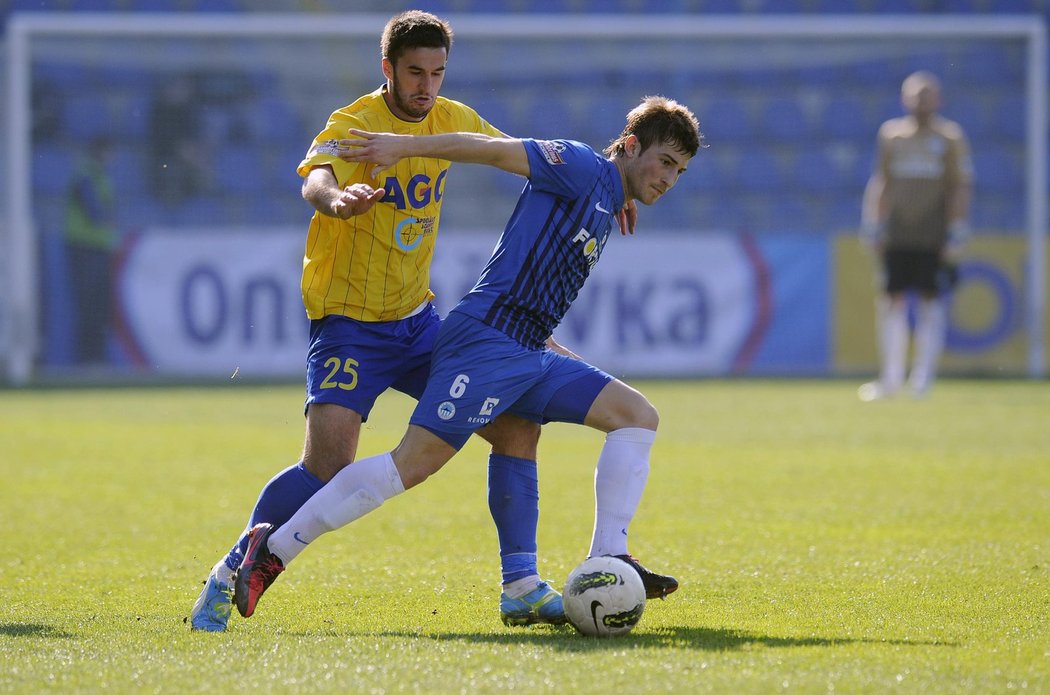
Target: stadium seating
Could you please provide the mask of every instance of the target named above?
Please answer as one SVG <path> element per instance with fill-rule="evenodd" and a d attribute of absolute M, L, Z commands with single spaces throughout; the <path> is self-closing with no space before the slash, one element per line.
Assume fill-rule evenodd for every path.
<path fill-rule="evenodd" d="M 685 194 L 669 199 L 665 214 L 670 222 L 696 216 L 730 228 L 814 227 L 817 232 L 856 226 L 860 194 L 870 171 L 875 133 L 882 120 L 901 114 L 898 92 L 901 75 L 920 67 L 940 74 L 945 84 L 945 115 L 961 123 L 970 137 L 977 174 L 974 222 L 1005 226 L 1023 223 L 1019 192 L 1025 180 L 1022 146 L 1025 135 L 1024 100 L 1001 83 L 1023 83 L 1026 57 L 1015 47 L 939 51 L 918 47 L 891 58 L 843 52 L 843 60 L 817 63 L 796 60 L 773 66 L 741 65 L 735 70 L 697 66 L 671 80 L 659 70 L 610 73 L 597 81 L 566 52 L 558 85 L 541 100 L 501 83 L 449 83 L 445 93 L 476 108 L 489 121 L 510 134 L 544 137 L 576 137 L 600 148 L 620 131 L 626 110 L 654 84 L 691 105 L 700 117 L 710 147 L 691 169 Z M 101 134 L 126 138 L 113 157 L 118 188 L 134 193 L 136 202 L 123 202 L 122 219 L 147 219 L 152 203 L 149 192 L 149 113 L 158 77 L 129 64 L 93 69 L 42 60 L 34 65 L 34 84 L 39 87 L 40 131 L 34 151 L 33 186 L 44 195 L 61 195 L 68 178 L 76 143 Z M 204 102 L 204 131 L 217 175 L 233 196 L 259 195 L 271 209 L 272 219 L 302 217 L 303 210 L 294 170 L 318 124 L 304 117 L 278 77 L 261 69 L 258 74 L 240 75 L 212 84 Z M 630 15 L 698 12 L 739 15 L 818 13 L 878 14 L 1042 12 L 1050 16 L 1050 0 L 527 0 L 434 0 L 425 6 L 440 13 L 498 12 L 611 13 Z M 49 5 L 66 11 L 336 12 L 336 4 L 305 0 L 57 0 Z M 457 67 L 503 60 L 508 80 L 530 85 L 543 78 L 521 73 L 518 57 L 462 42 L 453 53 Z M 237 216 L 237 206 L 224 206 L 215 197 L 203 196 L 184 203 L 163 219 L 187 224 Z M 477 185 L 479 193 L 510 196 L 520 190 L 520 179 L 496 176 Z M 41 0 L 0 0 L 0 27 L 11 13 L 42 10 Z M 381 13 L 400 11 L 401 2 L 378 0 L 367 11 Z"/>

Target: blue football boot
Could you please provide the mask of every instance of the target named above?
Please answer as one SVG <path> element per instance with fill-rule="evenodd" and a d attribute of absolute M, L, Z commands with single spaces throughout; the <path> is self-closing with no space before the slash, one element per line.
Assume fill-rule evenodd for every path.
<path fill-rule="evenodd" d="M 545 582 L 540 582 L 534 590 L 522 597 L 515 599 L 508 597 L 505 593 L 501 594 L 500 603 L 501 621 L 507 626 L 526 626 L 536 624 L 562 625 L 566 623 L 567 619 L 565 615 L 561 595 Z"/>
<path fill-rule="evenodd" d="M 214 572 L 209 574 L 202 591 L 193 607 L 191 614 L 191 630 L 220 632 L 226 630 L 232 607 L 232 587 L 224 584 L 219 581 Z"/>

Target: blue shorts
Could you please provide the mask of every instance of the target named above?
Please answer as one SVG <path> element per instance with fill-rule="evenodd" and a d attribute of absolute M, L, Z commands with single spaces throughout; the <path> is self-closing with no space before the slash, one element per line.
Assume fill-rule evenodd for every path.
<path fill-rule="evenodd" d="M 422 312 L 401 320 L 385 322 L 362 322 L 342 316 L 329 316 L 311 322 L 307 366 L 306 408 L 315 403 L 334 403 L 355 411 L 366 421 L 377 397 L 390 387 L 416 398 L 423 393 L 430 367 L 431 353 L 441 320 L 433 305 L 428 305 Z"/>
<path fill-rule="evenodd" d="M 583 361 L 564 356 L 545 348 L 528 349 L 505 334 L 473 318 L 453 312 L 442 323 L 434 348 L 432 369 L 428 383 L 410 420 L 411 424 L 426 428 L 458 450 L 474 432 L 505 412 L 539 423 L 554 421 L 582 424 L 594 400 L 613 377 Z"/>

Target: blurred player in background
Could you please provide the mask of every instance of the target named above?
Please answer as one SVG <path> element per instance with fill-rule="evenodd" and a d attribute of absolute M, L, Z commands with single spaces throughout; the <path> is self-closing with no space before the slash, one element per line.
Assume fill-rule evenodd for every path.
<path fill-rule="evenodd" d="M 947 311 L 943 298 L 952 288 L 957 277 L 956 264 L 969 232 L 968 219 L 971 195 L 972 169 L 968 141 L 960 125 L 937 115 L 941 104 L 940 83 L 933 74 L 921 71 L 908 76 L 902 84 L 901 99 L 907 115 L 884 122 L 878 133 L 876 167 L 864 193 L 861 234 L 864 242 L 880 257 L 880 296 L 877 301 L 877 331 L 880 360 L 879 380 L 862 385 L 857 393 L 865 402 L 892 396 L 904 386 L 910 334 L 907 301 L 908 292 L 917 293 L 919 299 L 914 335 L 913 358 L 907 384 L 915 397 L 926 395 L 933 383 L 946 332 Z"/>
<path fill-rule="evenodd" d="M 471 132 L 418 137 L 355 131 L 348 160 L 377 163 L 376 172 L 419 156 L 490 165 L 529 178 L 515 209 L 479 280 L 443 322 L 435 344 L 431 374 L 402 441 L 393 451 L 363 459 L 343 469 L 280 528 L 264 523 L 252 528 L 248 549 L 235 579 L 235 601 L 242 616 L 250 617 L 260 596 L 291 560 L 320 535 L 354 521 L 438 471 L 461 448 L 473 432 L 507 412 L 534 422 L 560 421 L 583 424 L 607 433 L 595 473 L 596 515 L 589 555 L 614 555 L 632 564 L 641 576 L 648 597 L 663 597 L 679 588 L 676 579 L 647 570 L 627 550 L 627 531 L 639 504 L 649 473 L 649 458 L 659 419 L 656 409 L 640 392 L 581 360 L 550 350 L 544 343 L 562 319 L 600 257 L 618 212 L 632 199 L 651 205 L 674 185 L 702 144 L 698 121 L 686 107 L 662 97 L 648 97 L 628 114 L 626 127 L 602 155 L 581 142 L 499 138 Z"/>
<path fill-rule="evenodd" d="M 466 131 L 498 138 L 504 135 L 466 105 L 440 97 L 453 31 L 445 21 L 425 12 L 408 11 L 389 20 L 381 39 L 384 86 L 333 113 L 297 170 L 305 179 L 302 195 L 316 208 L 307 237 L 301 290 L 311 327 L 307 369 L 306 434 L 301 460 L 272 479 L 262 491 L 241 538 L 212 570 L 191 614 L 193 629 L 224 631 L 230 611 L 232 576 L 246 550 L 248 530 L 263 521 L 278 527 L 356 457 L 360 429 L 378 396 L 391 387 L 418 399 L 426 384 L 432 347 L 440 322 L 429 286 L 429 272 L 450 161 L 439 157 L 406 159 L 376 180 L 364 163 L 344 162 L 342 141 L 352 128 L 387 130 L 405 135 Z M 565 622 L 560 595 L 539 578 L 536 566 L 536 530 L 538 515 L 536 456 L 540 425 L 509 415 L 478 432 L 494 446 L 489 461 L 489 505 L 498 531 L 504 583 L 500 606 L 501 617 L 507 625 Z"/>
<path fill-rule="evenodd" d="M 104 365 L 108 360 L 107 348 L 112 316 L 112 263 L 118 240 L 116 221 L 116 201 L 112 180 L 107 169 L 112 155 L 113 145 L 107 137 L 98 137 L 91 141 L 71 180 L 65 211 L 65 246 L 72 285 L 71 292 L 74 311 L 74 346 L 78 363 L 89 365 Z"/>

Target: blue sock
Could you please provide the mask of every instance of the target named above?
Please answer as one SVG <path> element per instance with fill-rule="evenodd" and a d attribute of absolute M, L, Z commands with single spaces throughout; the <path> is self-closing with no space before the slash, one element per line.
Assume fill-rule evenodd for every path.
<path fill-rule="evenodd" d="M 289 520 L 311 496 L 325 484 L 308 471 L 301 461 L 278 474 L 269 481 L 260 494 L 246 530 L 238 541 L 231 549 L 225 559 L 226 566 L 233 570 L 239 567 L 247 547 L 248 540 L 247 531 L 259 523 L 266 522 L 279 526 Z"/>
<path fill-rule="evenodd" d="M 503 584 L 538 573 L 536 554 L 537 550 L 536 537 L 539 513 L 538 504 L 538 482 L 537 465 L 535 461 L 503 455 L 492 454 L 489 459 L 488 478 L 488 499 L 490 511 L 497 528 L 499 542 Z"/>

